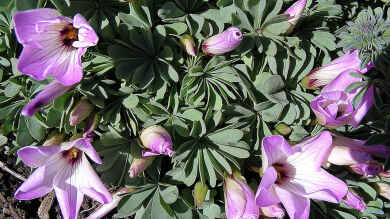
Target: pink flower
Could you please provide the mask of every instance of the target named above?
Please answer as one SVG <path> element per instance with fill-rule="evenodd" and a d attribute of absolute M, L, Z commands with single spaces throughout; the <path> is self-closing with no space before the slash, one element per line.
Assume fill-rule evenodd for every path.
<path fill-rule="evenodd" d="M 366 161 L 372 160 L 372 155 L 379 157 L 385 158 L 390 155 L 390 147 L 382 145 L 377 145 L 365 146 L 365 141 L 361 140 L 347 138 L 341 136 L 333 135 L 332 148 L 327 158 L 327 162 L 337 165 L 353 165 L 368 162 Z"/>
<path fill-rule="evenodd" d="M 235 171 L 232 175 L 224 177 L 224 188 L 225 204 L 225 208 L 227 219 L 257 219 L 259 216 L 259 210 L 255 203 L 254 193 L 253 192 L 246 183 L 245 178 L 240 175 L 240 173 Z"/>
<path fill-rule="evenodd" d="M 172 149 L 173 144 L 169 134 L 163 127 L 156 125 L 145 128 L 145 129 L 141 131 L 140 138 L 143 146 L 151 150 L 149 151 L 143 151 L 142 154 L 143 157 L 154 156 L 162 154 L 165 154 L 169 156 L 173 156 L 174 152 Z"/>
<path fill-rule="evenodd" d="M 301 17 L 305 8 L 307 1 L 308 0 L 298 0 L 283 13 L 286 14 L 290 15 L 290 17 L 287 21 L 291 24 L 290 28 L 287 30 L 285 34 L 290 34 L 293 30 L 300 17 Z"/>
<path fill-rule="evenodd" d="M 349 206 L 358 210 L 362 212 L 366 209 L 366 205 L 363 199 L 359 196 L 350 190 L 349 189 L 346 195 L 342 201 L 345 205 Z"/>
<path fill-rule="evenodd" d="M 361 61 L 358 56 L 358 50 L 351 50 L 342 56 L 321 67 L 315 69 L 308 74 L 302 81 L 302 86 L 308 89 L 319 89 L 323 87 L 329 83 L 339 75 L 347 70 L 351 70 L 353 72 L 358 71 L 364 74 L 373 67 L 373 63 L 371 62 L 364 68 L 360 70 Z"/>
<path fill-rule="evenodd" d="M 274 205 L 282 202 L 287 212 L 291 219 L 308 219 L 310 210 L 310 199 L 314 199 L 337 203 L 347 194 L 347 187 L 345 183 L 323 170 L 320 166 L 329 152 L 331 146 L 332 138 L 329 132 L 325 131 L 318 135 L 292 147 L 287 142 L 283 137 L 278 135 L 274 136 L 265 137 L 262 142 L 262 168 L 265 171 L 256 194 L 256 202 L 258 207 L 262 207 Z"/>
<path fill-rule="evenodd" d="M 76 14 L 73 19 L 66 17 L 60 15 L 56 10 L 47 8 L 28 10 L 19 12 L 14 15 L 15 30 L 17 39 L 24 47 L 19 59 L 18 66 L 19 71 L 32 77 L 37 80 L 44 80 L 48 75 L 53 74 L 54 78 L 66 86 L 72 85 L 79 82 L 82 77 L 82 73 L 81 56 L 85 53 L 87 48 L 96 45 L 98 41 L 98 37 L 92 28 L 82 15 Z"/>
<path fill-rule="evenodd" d="M 211 56 L 218 55 L 229 52 L 237 48 L 243 38 L 243 36 L 239 28 L 235 27 L 231 27 L 219 34 L 211 37 L 205 40 L 202 44 L 202 49 L 204 53 Z"/>
<path fill-rule="evenodd" d="M 96 163 L 101 164 L 101 160 L 88 139 L 80 138 L 71 142 L 67 142 L 63 143 L 59 146 L 27 146 L 17 151 L 18 155 L 25 165 L 33 168 L 37 168 L 27 180 L 19 187 L 15 193 L 15 198 L 19 200 L 29 200 L 41 197 L 45 195 L 54 189 L 62 214 L 65 219 L 76 219 L 84 196 L 85 195 L 102 203 L 108 203 L 112 201 L 112 197 L 98 177 L 88 160 L 86 155 Z"/>
<path fill-rule="evenodd" d="M 74 87 L 72 86 L 65 86 L 60 83 L 57 81 L 53 81 L 43 90 L 37 95 L 35 97 L 29 104 L 24 107 L 22 111 L 22 115 L 32 117 L 36 111 L 38 111 L 43 107 L 58 97 L 62 95 Z"/>
<path fill-rule="evenodd" d="M 345 94 L 345 90 L 351 83 L 363 81 L 358 77 L 351 76 L 349 72 L 356 72 L 356 70 L 348 69 L 336 77 L 333 81 L 323 88 L 321 94 L 316 97 L 311 103 L 311 107 L 315 114 L 319 123 L 320 124 L 330 128 L 336 128 L 345 125 L 351 125 L 356 128 L 360 122 L 373 104 L 374 95 L 372 86 L 367 90 L 360 103 L 356 108 L 353 106 L 352 102 L 355 97 L 362 88 L 357 88 Z"/>

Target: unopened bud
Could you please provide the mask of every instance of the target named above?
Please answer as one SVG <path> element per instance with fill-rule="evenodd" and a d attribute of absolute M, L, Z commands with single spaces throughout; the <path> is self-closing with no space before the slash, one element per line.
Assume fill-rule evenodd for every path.
<path fill-rule="evenodd" d="M 208 191 L 208 186 L 202 182 L 200 181 L 196 183 L 195 186 L 193 194 L 195 202 L 195 203 L 198 208 L 201 207 Z"/>
<path fill-rule="evenodd" d="M 64 134 L 58 133 L 54 132 L 56 133 L 51 133 L 48 138 L 43 144 L 43 146 L 59 145 L 63 142 L 64 138 Z"/>
<path fill-rule="evenodd" d="M 382 172 L 383 168 L 383 165 L 377 162 L 373 161 L 368 161 L 370 162 L 362 163 L 350 166 L 352 171 L 358 174 L 362 175 L 366 177 L 372 177 L 377 175 Z"/>
<path fill-rule="evenodd" d="M 283 123 L 280 123 L 276 125 L 275 128 L 278 132 L 279 133 L 284 136 L 285 136 L 291 133 L 292 129 L 290 127 Z"/>
<path fill-rule="evenodd" d="M 183 35 L 180 39 L 180 42 L 185 49 L 187 53 L 188 54 L 192 56 L 193 56 L 197 55 L 195 53 L 195 48 L 194 50 L 195 43 L 191 35 L 187 34 Z"/>
<path fill-rule="evenodd" d="M 70 115 L 69 120 L 70 125 L 73 126 L 77 125 L 82 121 L 88 117 L 92 111 L 93 111 L 94 107 L 93 105 L 89 103 L 87 99 L 81 99 L 78 104 L 75 106 Z"/>
<path fill-rule="evenodd" d="M 86 123 L 86 127 L 83 136 L 86 137 L 90 137 L 91 133 L 96 129 L 99 124 L 101 118 L 100 114 L 94 113 L 93 114 L 89 116 Z"/>
<path fill-rule="evenodd" d="M 143 157 L 154 156 L 162 154 L 165 154 L 169 156 L 173 156 L 174 152 L 172 148 L 172 144 L 173 144 L 170 136 L 168 132 L 163 127 L 156 125 L 148 127 L 141 131 L 140 138 L 142 145 L 147 148 L 151 150 L 149 151 L 143 151 L 142 154 Z"/>
<path fill-rule="evenodd" d="M 129 172 L 130 178 L 133 178 L 137 176 L 142 172 L 149 166 L 151 165 L 154 159 L 153 155 L 152 157 L 138 158 L 133 159 L 132 163 L 130 167 Z"/>
<path fill-rule="evenodd" d="M 389 200 L 390 200 L 390 184 L 383 182 L 377 182 L 376 185 L 378 193 L 382 196 Z"/>

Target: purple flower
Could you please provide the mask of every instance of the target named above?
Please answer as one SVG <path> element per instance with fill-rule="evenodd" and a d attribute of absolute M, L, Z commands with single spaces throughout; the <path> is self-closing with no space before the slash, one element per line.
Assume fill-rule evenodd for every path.
<path fill-rule="evenodd" d="M 351 76 L 349 72 L 355 72 L 357 70 L 349 69 L 339 75 L 322 90 L 321 94 L 316 97 L 311 103 L 311 107 L 315 114 L 319 123 L 319 124 L 332 128 L 336 128 L 345 125 L 351 125 L 355 127 L 359 124 L 373 103 L 373 87 L 371 86 L 366 92 L 359 105 L 355 108 L 352 104 L 354 98 L 362 88 L 357 88 L 347 93 L 343 92 L 351 83 L 363 81 L 358 77 Z"/>
<path fill-rule="evenodd" d="M 332 148 L 327 158 L 327 162 L 337 165 L 354 165 L 367 162 L 367 161 L 372 160 L 372 155 L 379 157 L 386 158 L 390 153 L 390 148 L 383 145 L 379 145 L 365 146 L 365 141 L 343 137 L 341 136 L 333 135 Z"/>
<path fill-rule="evenodd" d="M 366 209 L 366 205 L 363 199 L 359 196 L 350 190 L 349 189 L 346 195 L 342 201 L 345 205 L 349 206 L 358 210 L 362 212 Z"/>
<path fill-rule="evenodd" d="M 88 160 L 86 155 L 96 163 L 101 164 L 101 160 L 88 139 L 80 138 L 70 142 L 63 143 L 59 146 L 28 146 L 18 150 L 17 154 L 26 166 L 37 168 L 27 180 L 19 187 L 15 193 L 15 198 L 19 200 L 29 200 L 41 197 L 45 195 L 54 189 L 62 214 L 65 219 L 76 219 L 84 196 L 85 195 L 102 203 L 108 203 L 112 201 L 112 197 L 98 177 Z"/>
<path fill-rule="evenodd" d="M 69 122 L 71 126 L 73 126 L 77 125 L 82 121 L 86 119 L 91 113 L 93 111 L 94 107 L 93 105 L 89 103 L 87 99 L 83 99 L 79 101 L 79 102 L 74 108 L 71 112 L 69 119 Z"/>
<path fill-rule="evenodd" d="M 144 158 L 134 158 L 131 164 L 129 171 L 130 178 L 133 178 L 137 176 L 142 172 L 149 166 L 153 163 L 154 157 L 146 157 Z"/>
<path fill-rule="evenodd" d="M 67 92 L 69 90 L 73 88 L 73 86 L 65 86 L 60 83 L 57 81 L 53 81 L 43 90 L 37 95 L 35 97 L 29 104 L 24 107 L 22 111 L 22 115 L 32 117 L 36 111 L 38 111 L 43 107 L 49 103 L 56 98 Z"/>
<path fill-rule="evenodd" d="M 272 205 L 263 207 L 260 208 L 260 215 L 263 215 L 267 217 L 276 218 L 280 219 L 284 217 L 285 215 L 284 209 L 282 208 L 280 204 L 274 204 L 276 205 Z"/>
<path fill-rule="evenodd" d="M 202 44 L 202 49 L 204 53 L 211 56 L 218 55 L 229 52 L 237 48 L 243 38 L 243 36 L 239 28 L 235 27 L 231 27 L 219 34 L 211 37 L 205 40 Z"/>
<path fill-rule="evenodd" d="M 191 35 L 187 34 L 183 35 L 180 39 L 180 42 L 185 49 L 188 55 L 195 56 L 196 56 L 195 49 L 194 50 L 195 43 Z"/>
<path fill-rule="evenodd" d="M 321 67 L 315 69 L 308 74 L 302 81 L 302 86 L 308 89 L 319 89 L 323 87 L 329 83 L 339 75 L 347 70 L 353 71 L 359 71 L 363 74 L 365 73 L 373 67 L 373 63 L 371 62 L 364 68 L 360 70 L 361 61 L 358 56 L 358 50 L 351 50 L 342 56 Z"/>
<path fill-rule="evenodd" d="M 224 190 L 225 204 L 225 208 L 227 219 L 257 219 L 259 216 L 259 210 L 255 203 L 255 199 L 253 191 L 249 187 L 246 183 L 245 178 L 241 176 L 239 172 L 234 171 L 232 175 L 226 176 L 224 178 Z"/>
<path fill-rule="evenodd" d="M 291 25 L 289 29 L 287 30 L 285 34 L 290 34 L 293 30 L 300 17 L 301 17 L 306 5 L 307 1 L 308 0 L 298 0 L 283 13 L 286 14 L 290 15 L 289 19 L 287 20 Z"/>
<path fill-rule="evenodd" d="M 113 200 L 110 202 L 106 204 L 104 204 L 100 206 L 90 215 L 85 219 L 99 219 L 103 217 L 113 210 L 113 209 L 117 207 L 119 203 L 123 196 L 120 195 L 122 195 L 133 191 L 136 189 L 128 188 L 123 188 L 121 189 L 113 195 Z"/>
<path fill-rule="evenodd" d="M 346 184 L 321 168 L 321 165 L 329 152 L 331 146 L 332 138 L 329 132 L 325 131 L 318 135 L 292 147 L 288 143 L 283 137 L 278 135 L 274 136 L 265 137 L 262 142 L 262 166 L 264 173 L 256 194 L 256 202 L 258 207 L 270 206 L 282 202 L 290 218 L 295 219 L 308 219 L 310 210 L 310 199 L 314 199 L 337 203 L 347 194 L 347 188 Z"/>
<path fill-rule="evenodd" d="M 98 41 L 98 37 L 92 28 L 82 15 L 76 14 L 73 19 L 66 17 L 60 15 L 56 10 L 47 8 L 20 11 L 14 15 L 15 30 L 17 39 L 24 47 L 19 59 L 18 66 L 19 71 L 32 77 L 37 80 L 44 80 L 48 75 L 53 74 L 54 78 L 63 84 L 68 86 L 79 82 L 82 77 L 82 73 L 81 56 L 85 53 L 87 48 L 96 45 Z"/>
<path fill-rule="evenodd" d="M 351 170 L 356 173 L 366 177 L 372 177 L 377 175 L 383 171 L 383 165 L 377 162 L 373 161 L 368 161 L 370 162 L 361 163 L 350 166 Z"/>
<path fill-rule="evenodd" d="M 172 145 L 173 145 L 171 138 L 169 134 L 163 127 L 156 125 L 147 128 L 143 130 L 142 131 L 140 135 L 140 139 L 143 146 L 151 150 L 149 151 L 143 151 L 142 154 L 143 157 L 154 156 L 162 154 L 165 154 L 169 156 L 173 156 L 174 152 L 172 149 Z"/>

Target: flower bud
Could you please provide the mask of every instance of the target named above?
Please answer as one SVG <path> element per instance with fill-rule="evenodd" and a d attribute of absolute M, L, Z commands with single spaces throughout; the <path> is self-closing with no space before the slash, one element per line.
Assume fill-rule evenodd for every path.
<path fill-rule="evenodd" d="M 350 166 L 351 170 L 356 173 L 362 175 L 366 177 L 372 177 L 378 175 L 383 169 L 383 165 L 377 162 L 373 161 L 369 161 L 369 162 L 357 164 Z"/>
<path fill-rule="evenodd" d="M 307 0 L 298 0 L 283 13 L 286 14 L 290 15 L 289 19 L 287 21 L 291 24 L 290 28 L 286 31 L 286 35 L 290 34 L 293 30 L 299 19 L 302 15 L 306 5 Z"/>
<path fill-rule="evenodd" d="M 140 139 L 143 146 L 151 150 L 149 151 L 143 151 L 142 154 L 143 157 L 160 155 L 161 154 L 165 154 L 171 156 L 173 156 L 174 152 L 172 149 L 172 145 L 173 145 L 171 138 L 169 134 L 163 127 L 156 125 L 147 128 L 143 130 L 142 131 L 140 135 Z"/>
<path fill-rule="evenodd" d="M 87 120 L 87 122 L 86 127 L 83 136 L 86 137 L 92 137 L 92 132 L 96 129 L 99 124 L 101 117 L 99 114 L 95 113 L 91 114 Z"/>
<path fill-rule="evenodd" d="M 311 89 L 314 90 L 319 89 L 323 87 L 329 83 L 334 79 L 340 74 L 345 71 L 350 69 L 358 71 L 363 74 L 373 67 L 373 63 L 371 62 L 364 68 L 360 70 L 361 61 L 358 55 L 358 50 L 352 50 L 343 55 L 327 64 L 321 67 L 315 69 L 308 74 L 301 82 L 302 86 L 307 89 Z"/>
<path fill-rule="evenodd" d="M 363 199 L 352 191 L 350 190 L 349 189 L 346 195 L 342 201 L 344 204 L 348 206 L 356 209 L 362 212 L 366 209 L 366 205 Z"/>
<path fill-rule="evenodd" d="M 371 155 L 382 157 L 387 157 L 390 153 L 389 147 L 382 145 L 365 146 L 365 141 L 343 137 L 342 136 L 332 135 L 332 147 L 329 153 L 328 157 L 327 162 L 337 165 L 354 165 L 364 163 L 372 159 Z"/>
<path fill-rule="evenodd" d="M 180 42 L 185 49 L 188 55 L 194 56 L 196 55 L 195 52 L 195 48 L 194 50 L 195 43 L 191 35 L 187 34 L 185 34 L 180 38 Z"/>
<path fill-rule="evenodd" d="M 232 175 L 226 176 L 224 178 L 224 190 L 225 204 L 225 208 L 227 219 L 246 218 L 259 218 L 259 210 L 256 205 L 255 200 L 254 193 L 246 183 L 245 178 L 242 177 L 239 172 L 234 171 Z"/>
<path fill-rule="evenodd" d="M 51 133 L 49 136 L 48 140 L 47 138 L 46 140 L 43 144 L 43 146 L 60 145 L 62 143 L 63 143 L 64 138 L 64 134 L 58 133 Z"/>
<path fill-rule="evenodd" d="M 48 85 L 37 95 L 35 97 L 30 103 L 23 108 L 21 113 L 25 116 L 32 117 L 36 111 L 38 111 L 43 107 L 58 97 L 62 95 L 74 87 L 75 86 L 65 86 L 61 84 L 61 83 L 57 81 L 53 81 Z"/>
<path fill-rule="evenodd" d="M 390 184 L 383 182 L 377 182 L 376 185 L 378 193 L 382 196 L 389 200 L 390 200 Z"/>
<path fill-rule="evenodd" d="M 89 103 L 87 99 L 83 99 L 79 101 L 79 102 L 73 109 L 71 112 L 69 119 L 69 122 L 71 126 L 73 126 L 77 125 L 82 121 L 88 117 L 92 111 L 93 111 L 94 107 L 93 105 Z"/>
<path fill-rule="evenodd" d="M 147 157 L 145 158 L 134 158 L 130 167 L 129 172 L 130 178 L 133 178 L 137 176 L 142 172 L 149 166 L 153 163 L 154 157 Z"/>
<path fill-rule="evenodd" d="M 289 135 L 291 133 L 292 129 L 290 127 L 283 123 L 280 123 L 276 125 L 275 128 L 277 131 L 279 133 L 284 136 Z"/>
<path fill-rule="evenodd" d="M 195 203 L 198 208 L 202 206 L 203 202 L 204 201 L 208 191 L 208 186 L 202 182 L 200 181 L 195 184 L 195 186 L 193 195 L 194 197 Z"/>
<path fill-rule="evenodd" d="M 243 36 L 240 30 L 236 27 L 231 27 L 219 34 L 211 37 L 205 40 L 202 44 L 202 49 L 204 53 L 211 56 L 218 55 L 229 52 L 237 48 L 243 38 Z"/>
<path fill-rule="evenodd" d="M 275 204 L 270 206 L 262 207 L 260 209 L 260 215 L 263 215 L 267 217 L 276 218 L 280 219 L 284 217 L 285 215 L 284 209 L 282 208 L 280 204 Z"/>
<path fill-rule="evenodd" d="M 106 204 L 101 205 L 90 215 L 85 219 L 99 219 L 105 216 L 106 215 L 115 208 L 117 207 L 122 197 L 122 196 L 120 195 L 125 194 L 136 190 L 133 188 L 123 188 L 121 189 L 113 195 L 113 200 L 110 202 Z"/>

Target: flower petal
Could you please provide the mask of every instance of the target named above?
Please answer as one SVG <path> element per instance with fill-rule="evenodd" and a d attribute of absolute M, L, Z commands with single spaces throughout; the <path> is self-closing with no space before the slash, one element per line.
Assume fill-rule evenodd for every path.
<path fill-rule="evenodd" d="M 35 168 L 42 166 L 51 156 L 61 151 L 61 147 L 59 146 L 38 146 L 40 147 L 34 146 L 29 146 L 19 149 L 17 153 L 19 157 L 23 162 L 26 165 L 30 167 Z"/>
<path fill-rule="evenodd" d="M 301 148 L 301 152 L 298 152 L 291 156 L 287 159 L 288 163 L 289 163 L 297 169 L 316 169 L 316 170 L 320 169 L 323 162 L 327 157 L 331 148 L 332 142 L 332 137 L 328 131 L 324 131 L 316 136 L 308 139 L 303 142 L 296 145 L 293 147 Z"/>
<path fill-rule="evenodd" d="M 46 165 L 40 167 L 32 173 L 32 175 L 19 187 L 15 193 L 15 198 L 19 200 L 29 200 L 41 197 L 45 195 L 53 189 L 53 180 L 57 174 L 66 164 L 62 158 L 60 154 L 52 156 L 47 162 Z"/>
<path fill-rule="evenodd" d="M 257 219 L 259 216 L 259 208 L 256 206 L 254 193 L 253 192 L 249 186 L 245 183 L 239 180 L 236 180 L 240 185 L 244 193 L 246 199 L 246 203 L 245 210 L 242 216 L 244 217 L 242 218 L 255 218 Z"/>
<path fill-rule="evenodd" d="M 89 158 L 90 158 L 96 163 L 101 164 L 102 162 L 98 154 L 94 148 L 91 144 L 89 139 L 87 138 L 79 138 L 71 143 L 73 147 L 75 147 L 87 154 Z"/>
<path fill-rule="evenodd" d="M 256 206 L 261 207 L 273 205 L 279 203 L 280 201 L 276 195 L 272 186 L 273 185 L 274 185 L 277 179 L 277 173 L 274 167 L 270 166 L 264 173 L 257 191 L 256 194 L 255 201 L 256 199 Z"/>
<path fill-rule="evenodd" d="M 78 181 L 87 179 L 86 178 L 80 179 L 75 178 L 74 175 L 77 167 L 75 168 L 71 165 L 68 164 L 54 179 L 54 188 L 59 205 L 64 219 L 77 219 L 79 210 L 81 206 L 83 199 L 83 193 L 79 190 L 78 185 Z"/>
<path fill-rule="evenodd" d="M 91 198 L 103 204 L 104 204 L 108 203 L 112 201 L 112 196 L 108 191 L 99 178 L 96 173 L 91 166 L 89 162 L 86 158 L 84 154 L 79 165 L 73 177 L 75 177 L 78 184 L 74 186 L 79 186 L 80 191 Z"/>
<path fill-rule="evenodd" d="M 245 195 L 239 183 L 234 180 L 229 176 L 224 178 L 224 184 L 225 205 L 225 209 L 227 217 L 228 218 L 241 218 L 245 210 L 246 202 Z"/>
<path fill-rule="evenodd" d="M 33 41 L 37 33 L 37 31 L 35 27 L 35 24 L 43 20 L 44 20 L 55 17 L 60 16 L 59 12 L 53 9 L 45 8 L 41 8 L 39 9 L 27 10 L 19 12 L 14 14 L 14 18 L 13 19 L 15 26 L 15 33 L 18 40 L 21 44 L 25 44 L 30 42 Z"/>
<path fill-rule="evenodd" d="M 270 166 L 275 163 L 284 161 L 289 155 L 293 154 L 293 150 L 291 147 L 283 137 L 279 135 L 275 135 L 273 136 L 265 137 L 262 142 L 262 148 L 263 162 L 262 167 L 267 170 L 268 166 Z"/>
<path fill-rule="evenodd" d="M 344 91 L 349 85 L 353 83 L 362 81 L 362 78 L 358 77 L 355 77 L 349 74 L 352 72 L 362 74 L 361 72 L 356 69 L 347 69 L 341 73 L 326 86 L 323 88 L 322 92 L 342 91 Z"/>
<path fill-rule="evenodd" d="M 300 196 L 285 190 L 282 188 L 275 186 L 275 191 L 283 204 L 290 218 L 297 219 L 307 219 L 309 218 L 310 210 L 310 199 L 303 197 Z"/>
<path fill-rule="evenodd" d="M 294 177 L 287 182 L 280 186 L 284 189 L 303 197 L 337 203 L 346 195 L 348 189 L 346 184 L 342 181 L 322 169 L 318 171 L 310 171 L 310 167 L 306 169 L 300 168 L 296 169 L 296 173 Z"/>
<path fill-rule="evenodd" d="M 357 127 L 361 120 L 362 120 L 373 104 L 374 102 L 374 90 L 372 86 L 367 90 L 367 91 L 364 96 L 359 105 L 355 110 L 355 111 L 352 116 L 351 121 L 350 121 L 352 126 Z"/>
<path fill-rule="evenodd" d="M 79 48 L 82 47 L 86 47 L 95 46 L 97 43 L 99 39 L 97 35 L 93 29 L 82 15 L 78 14 L 76 14 L 73 19 L 73 26 L 78 29 L 78 41 L 73 42 L 72 46 Z"/>
<path fill-rule="evenodd" d="M 85 53 L 86 49 L 87 48 L 81 48 L 77 49 L 73 49 L 66 51 L 59 51 L 60 53 L 58 59 L 59 60 L 56 65 L 56 66 L 57 67 L 52 70 L 53 74 L 54 77 L 63 84 L 69 86 L 77 83 L 81 81 L 82 77 L 83 69 L 82 71 L 81 56 Z"/>

